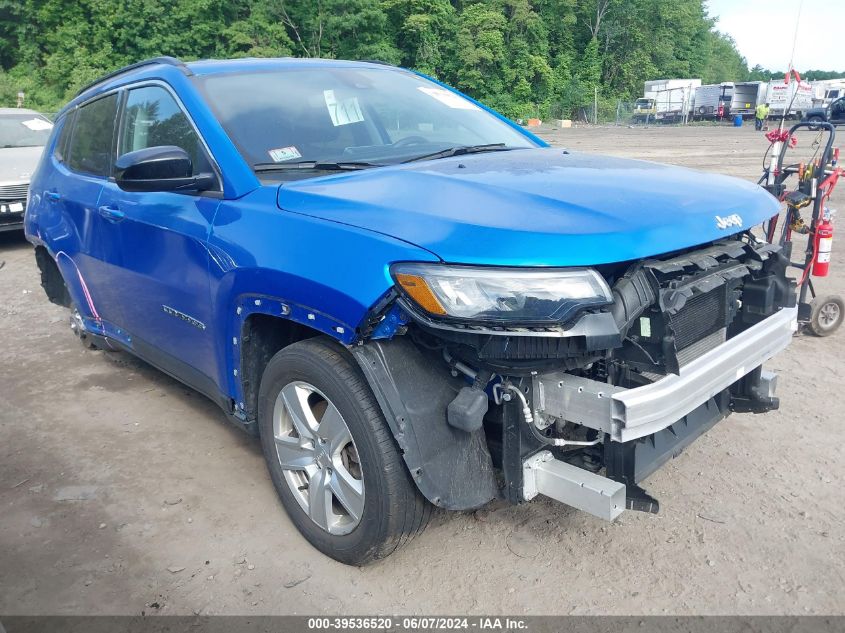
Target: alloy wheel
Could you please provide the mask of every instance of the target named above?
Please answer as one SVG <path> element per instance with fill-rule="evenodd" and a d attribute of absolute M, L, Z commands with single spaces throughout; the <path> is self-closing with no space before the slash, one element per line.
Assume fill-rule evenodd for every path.
<path fill-rule="evenodd" d="M 350 533 L 360 522 L 364 507 L 364 480 L 357 449 L 345 420 L 335 405 L 316 387 L 306 382 L 296 381 L 286 385 L 277 396 L 273 412 L 273 429 L 276 452 L 286 482 L 303 511 L 321 528 L 331 534 L 341 535 Z"/>

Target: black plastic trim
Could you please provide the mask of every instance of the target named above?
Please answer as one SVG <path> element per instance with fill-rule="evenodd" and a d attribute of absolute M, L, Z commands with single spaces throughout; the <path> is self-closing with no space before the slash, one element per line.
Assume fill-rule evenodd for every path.
<path fill-rule="evenodd" d="M 605 463 L 608 477 L 630 486 L 640 483 L 671 459 L 681 454 L 684 449 L 730 413 L 730 390 L 724 390 L 670 426 L 654 434 L 631 441 L 622 443 L 605 440 Z"/>
<path fill-rule="evenodd" d="M 378 340 L 353 347 L 352 351 L 376 397 L 399 447 L 411 475 L 420 492 L 433 504 L 449 510 L 470 510 L 484 505 L 497 495 L 492 462 L 483 428 L 469 433 L 450 426 L 446 418 L 448 405 L 466 382 L 450 375 L 446 363 L 434 362 L 404 336 L 389 340 Z"/>

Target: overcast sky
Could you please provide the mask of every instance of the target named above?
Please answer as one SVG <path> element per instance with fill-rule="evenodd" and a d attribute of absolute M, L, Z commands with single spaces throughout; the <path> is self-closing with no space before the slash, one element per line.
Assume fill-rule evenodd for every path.
<path fill-rule="evenodd" d="M 757 64 L 772 70 L 785 70 L 790 60 L 799 0 L 706 0 L 711 16 L 718 18 L 717 29 L 730 35 L 735 39 L 739 51 L 747 60 L 750 67 Z M 843 71 L 845 65 L 845 0 L 804 0 L 800 20 L 794 65 L 800 71 L 812 69 Z"/>

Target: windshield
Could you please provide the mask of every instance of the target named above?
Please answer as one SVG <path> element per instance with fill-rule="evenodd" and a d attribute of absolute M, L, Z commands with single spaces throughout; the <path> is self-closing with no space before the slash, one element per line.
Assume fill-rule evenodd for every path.
<path fill-rule="evenodd" d="M 329 163 L 366 167 L 391 164 L 424 157 L 436 158 L 435 153 L 458 147 L 484 151 L 536 147 L 526 136 L 468 100 L 410 72 L 393 69 L 346 68 L 312 68 L 263 72 L 211 75 L 199 78 L 201 88 L 220 122 L 247 162 L 263 174 L 269 170 L 271 177 L 297 178 L 315 176 L 291 167 L 298 165 L 314 170 L 329 168 Z"/>
<path fill-rule="evenodd" d="M 49 120 L 39 115 L 30 113 L 23 113 L 19 114 L 0 114 L 0 148 L 10 148 L 40 146 L 46 145 L 53 125 Z"/>

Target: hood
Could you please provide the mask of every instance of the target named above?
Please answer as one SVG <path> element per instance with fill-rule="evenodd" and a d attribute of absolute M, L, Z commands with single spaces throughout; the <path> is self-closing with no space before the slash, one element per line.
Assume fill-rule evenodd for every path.
<path fill-rule="evenodd" d="M 44 148 L 40 146 L 34 147 L 0 148 L 0 185 L 5 184 L 11 184 L 28 183 L 33 172 L 35 171 Z"/>
<path fill-rule="evenodd" d="M 418 245 L 448 262 L 485 265 L 548 266 L 593 265 L 639 259 L 706 243 L 759 224 L 779 211 L 779 203 L 759 186 L 738 179 L 652 163 L 545 148 L 471 155 L 339 174 L 287 183 L 279 188 L 278 203 L 281 209 L 375 231 Z"/>

